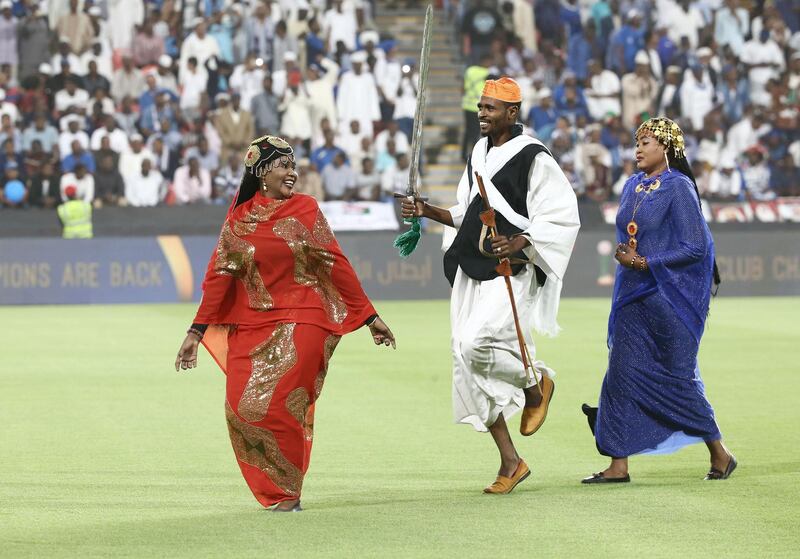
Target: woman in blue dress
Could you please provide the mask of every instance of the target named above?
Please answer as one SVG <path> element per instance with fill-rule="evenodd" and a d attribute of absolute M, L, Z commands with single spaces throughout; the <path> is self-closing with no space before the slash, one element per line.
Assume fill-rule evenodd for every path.
<path fill-rule="evenodd" d="M 695 442 L 705 442 L 710 452 L 711 466 L 705 480 L 727 479 L 736 467 L 737 461 L 724 445 L 697 366 L 698 349 L 709 307 L 712 285 L 719 283 L 712 236 L 702 214 L 696 184 L 684 152 L 684 137 L 678 125 L 666 118 L 653 118 L 642 124 L 636 132 L 636 161 L 639 172 L 629 178 L 623 189 L 616 221 L 619 246 L 615 255 L 618 265 L 608 328 L 609 361 L 597 408 L 583 406 L 600 452 L 612 459 L 608 468 L 581 481 L 588 484 L 629 482 L 628 457 L 632 455 L 668 453 Z"/>

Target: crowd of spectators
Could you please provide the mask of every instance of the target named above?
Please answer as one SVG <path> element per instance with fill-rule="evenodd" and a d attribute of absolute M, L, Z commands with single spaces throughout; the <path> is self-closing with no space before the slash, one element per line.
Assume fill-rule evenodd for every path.
<path fill-rule="evenodd" d="M 251 139 L 267 134 L 281 135 L 294 145 L 301 178 L 295 188 L 323 200 L 381 200 L 407 179 L 409 142 L 416 99 L 416 78 L 413 60 L 399 60 L 392 40 L 382 40 L 374 22 L 374 1 L 355 0 L 0 0 L 0 208 L 54 207 L 66 199 L 66 188 L 75 187 L 76 197 L 99 207 L 111 205 L 152 206 L 159 204 L 229 204 L 243 173 L 242 158 Z"/>
<path fill-rule="evenodd" d="M 477 0 L 448 3 L 468 65 L 465 80 L 465 155 L 474 138 L 469 123 L 475 116 L 469 93 L 476 80 L 503 73 L 515 77 L 524 90 L 521 114 L 531 134 L 545 142 L 568 176 L 578 196 L 600 201 L 617 198 L 626 178 L 634 172 L 634 130 L 648 116 L 667 116 L 680 124 L 686 139 L 687 151 L 702 197 L 714 201 L 763 200 L 800 195 L 800 130 L 797 126 L 800 106 L 800 2 L 793 0 Z"/>

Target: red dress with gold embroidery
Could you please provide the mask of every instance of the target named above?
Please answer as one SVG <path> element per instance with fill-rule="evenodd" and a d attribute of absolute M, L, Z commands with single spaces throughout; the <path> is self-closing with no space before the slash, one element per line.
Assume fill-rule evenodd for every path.
<path fill-rule="evenodd" d="M 362 326 L 375 310 L 365 294 L 350 263 L 343 254 L 314 198 L 299 193 L 283 201 L 258 195 L 230 210 L 214 253 L 211 258 L 203 285 L 203 297 L 194 323 L 209 325 L 202 342 L 226 374 L 226 416 L 233 448 L 242 473 L 257 500 L 264 506 L 299 498 L 304 475 L 308 467 L 312 442 L 314 402 L 320 395 L 329 360 L 341 336 Z"/>

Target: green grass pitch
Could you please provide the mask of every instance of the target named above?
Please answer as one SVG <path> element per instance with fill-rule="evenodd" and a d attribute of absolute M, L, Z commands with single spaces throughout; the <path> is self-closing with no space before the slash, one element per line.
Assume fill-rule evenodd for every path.
<path fill-rule="evenodd" d="M 629 486 L 583 487 L 579 479 L 603 467 L 579 406 L 596 400 L 606 361 L 604 339 L 609 300 L 566 299 L 559 317 L 564 330 L 558 339 L 537 339 L 537 354 L 558 372 L 557 389 L 547 423 L 533 438 L 514 437 L 534 473 L 509 496 L 487 496 L 480 492 L 494 477 L 499 463 L 490 436 L 451 422 L 449 328 L 446 301 L 377 304 L 399 340 L 397 352 L 375 348 L 364 330 L 347 336 L 336 352 L 318 408 L 314 455 L 304 488 L 302 514 L 276 515 L 263 510 L 250 495 L 233 458 L 223 417 L 224 377 L 204 352 L 198 370 L 176 375 L 171 364 L 195 307 L 187 305 L 0 307 L 3 330 L 0 376 L 0 557 L 238 557 L 797 557 L 800 492 L 798 325 L 800 298 L 715 300 L 700 355 L 701 369 L 725 438 L 741 465 L 729 482 L 704 483 L 701 479 L 708 467 L 706 449 L 699 444 L 665 457 L 633 457 Z"/>

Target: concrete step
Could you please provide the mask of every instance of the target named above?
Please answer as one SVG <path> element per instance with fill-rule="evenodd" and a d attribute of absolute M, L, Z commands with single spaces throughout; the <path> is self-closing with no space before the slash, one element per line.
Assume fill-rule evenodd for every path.
<path fill-rule="evenodd" d="M 443 177 L 460 176 L 463 170 L 462 165 L 455 163 L 444 163 L 437 161 L 437 163 L 428 165 L 425 168 L 426 176 L 432 177 L 435 176 Z"/>
<path fill-rule="evenodd" d="M 459 141 L 463 122 L 461 103 L 464 65 L 460 55 L 460 45 L 456 43 L 453 31 L 453 24 L 441 17 L 441 11 L 437 9 L 431 45 L 428 105 L 424 130 L 424 148 L 427 158 L 422 190 L 437 204 L 449 206 L 455 202 L 455 190 L 463 171 Z M 411 9 L 401 8 L 390 8 L 386 0 L 377 0 L 375 21 L 383 36 L 392 36 L 397 42 L 397 53 L 400 58 L 418 59 L 426 2 L 417 2 L 417 7 Z"/>

